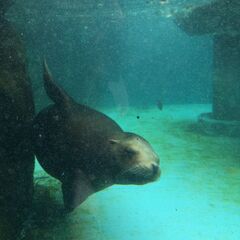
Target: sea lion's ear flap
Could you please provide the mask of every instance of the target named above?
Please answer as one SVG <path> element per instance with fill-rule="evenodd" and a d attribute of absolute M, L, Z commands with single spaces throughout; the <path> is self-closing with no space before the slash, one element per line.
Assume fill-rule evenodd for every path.
<path fill-rule="evenodd" d="M 60 108 L 67 108 L 71 107 L 74 103 L 73 99 L 60 87 L 59 87 L 53 79 L 47 64 L 46 60 L 45 58 L 43 62 L 43 67 L 44 71 L 43 73 L 44 87 L 47 94 L 50 99 L 56 104 L 60 106 L 62 107 Z"/>
<path fill-rule="evenodd" d="M 65 209 L 65 210 L 69 212 L 73 210 L 79 205 L 87 199 L 91 194 L 95 193 L 95 191 L 91 183 L 84 173 L 79 169 L 75 169 L 72 173 L 65 173 L 63 178 L 62 185 L 62 190 Z"/>
<path fill-rule="evenodd" d="M 114 139 L 109 139 L 109 143 L 112 144 L 116 144 L 120 143 L 120 140 Z"/>

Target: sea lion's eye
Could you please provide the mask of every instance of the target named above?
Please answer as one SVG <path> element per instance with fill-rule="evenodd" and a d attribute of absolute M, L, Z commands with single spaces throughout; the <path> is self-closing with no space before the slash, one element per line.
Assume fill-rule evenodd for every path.
<path fill-rule="evenodd" d="M 129 148 L 127 148 L 126 147 L 125 152 L 128 156 L 133 156 L 136 152 L 133 150 Z"/>

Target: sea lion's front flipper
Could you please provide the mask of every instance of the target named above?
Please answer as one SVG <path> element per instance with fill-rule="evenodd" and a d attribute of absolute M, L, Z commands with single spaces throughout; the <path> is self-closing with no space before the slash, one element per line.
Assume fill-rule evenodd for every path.
<path fill-rule="evenodd" d="M 90 195 L 94 193 L 95 191 L 91 183 L 84 173 L 79 169 L 74 169 L 76 170 L 71 171 L 71 173 L 64 173 L 64 177 L 62 183 L 62 190 L 65 209 L 70 212 L 87 199 Z"/>
<path fill-rule="evenodd" d="M 47 94 L 50 99 L 56 104 L 62 108 L 67 109 L 72 107 L 75 103 L 73 99 L 59 86 L 56 83 L 53 79 L 53 78 L 47 64 L 46 60 L 44 58 L 43 65 L 43 73 L 44 87 Z"/>

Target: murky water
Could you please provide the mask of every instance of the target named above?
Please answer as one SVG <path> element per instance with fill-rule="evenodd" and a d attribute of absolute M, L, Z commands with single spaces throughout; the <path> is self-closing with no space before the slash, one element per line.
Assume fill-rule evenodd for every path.
<path fill-rule="evenodd" d="M 240 240 L 240 115 L 239 70 L 240 58 L 239 5 L 236 0 L 146 0 L 124 1 L 90 0 L 25 0 L 13 1 L 3 0 L 0 4 L 0 122 L 0 216 L 0 240 L 15 240 L 17 234 L 19 239 L 33 240 L 160 240 Z M 72 137 L 78 134 L 70 120 L 65 128 L 51 126 L 50 120 L 43 123 L 50 134 L 31 135 L 41 124 L 32 126 L 33 106 L 25 106 L 32 100 L 36 106 L 36 115 L 56 99 L 58 112 L 53 118 L 57 122 L 75 114 L 78 108 L 65 109 L 70 105 L 60 99 L 65 94 L 55 86 L 60 86 L 77 102 L 86 105 L 106 114 L 114 120 L 127 132 L 134 132 L 147 140 L 160 158 L 161 177 L 157 181 L 143 185 L 114 185 L 92 195 L 72 212 L 65 213 L 61 183 L 43 170 L 35 157 L 34 196 L 31 187 L 33 174 L 30 162 L 36 153 L 36 138 L 40 139 L 41 153 L 49 152 L 51 148 L 55 150 L 47 161 L 55 159 L 53 155 L 63 156 L 70 161 L 50 164 L 53 171 L 59 167 L 62 181 L 66 180 L 67 171 L 75 173 L 76 162 L 71 162 L 77 151 L 64 151 L 75 142 L 65 134 L 72 131 Z M 56 83 L 54 88 L 45 67 L 45 79 L 50 79 L 50 87 L 43 84 L 43 62 L 44 58 Z M 89 128 L 90 121 L 84 121 L 83 133 L 93 129 L 96 136 L 100 127 L 97 116 L 91 124 L 97 128 Z M 89 178 L 87 182 L 95 182 L 96 175 L 83 173 Z M 57 144 L 43 145 L 48 137 L 53 139 Z M 23 111 L 24 107 L 32 111 L 28 119 L 24 120 L 28 113 Z M 112 143 L 120 143 L 113 135 L 108 141 Z M 62 148 L 60 138 L 69 142 Z M 90 151 L 91 141 L 85 147 Z M 90 159 L 95 163 L 103 159 Z M 113 180 L 105 179 L 105 185 Z M 31 155 L 28 162 L 26 152 Z M 13 6 L 6 12 L 9 4 Z M 61 134 L 51 135 L 55 131 Z"/>

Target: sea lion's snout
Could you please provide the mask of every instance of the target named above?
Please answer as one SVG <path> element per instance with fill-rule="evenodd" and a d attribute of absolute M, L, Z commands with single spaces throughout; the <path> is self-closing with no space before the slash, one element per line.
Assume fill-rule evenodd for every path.
<path fill-rule="evenodd" d="M 156 181 L 160 176 L 161 174 L 161 172 L 158 160 L 156 160 L 156 163 L 152 163 L 152 164 L 145 168 L 146 169 L 145 176 L 143 176 L 143 181 L 144 182 L 140 181 L 140 184 L 145 183 Z M 144 169 L 144 166 L 139 166 L 139 169 Z"/>
<path fill-rule="evenodd" d="M 159 175 L 160 174 L 160 170 L 159 165 L 155 164 L 152 164 L 152 170 L 153 176 Z"/>
<path fill-rule="evenodd" d="M 122 184 L 133 184 L 140 185 L 156 181 L 160 176 L 160 169 L 159 165 L 155 164 L 153 164 L 149 167 L 147 167 L 139 165 L 134 166 L 120 173 L 117 178 L 117 183 Z"/>

